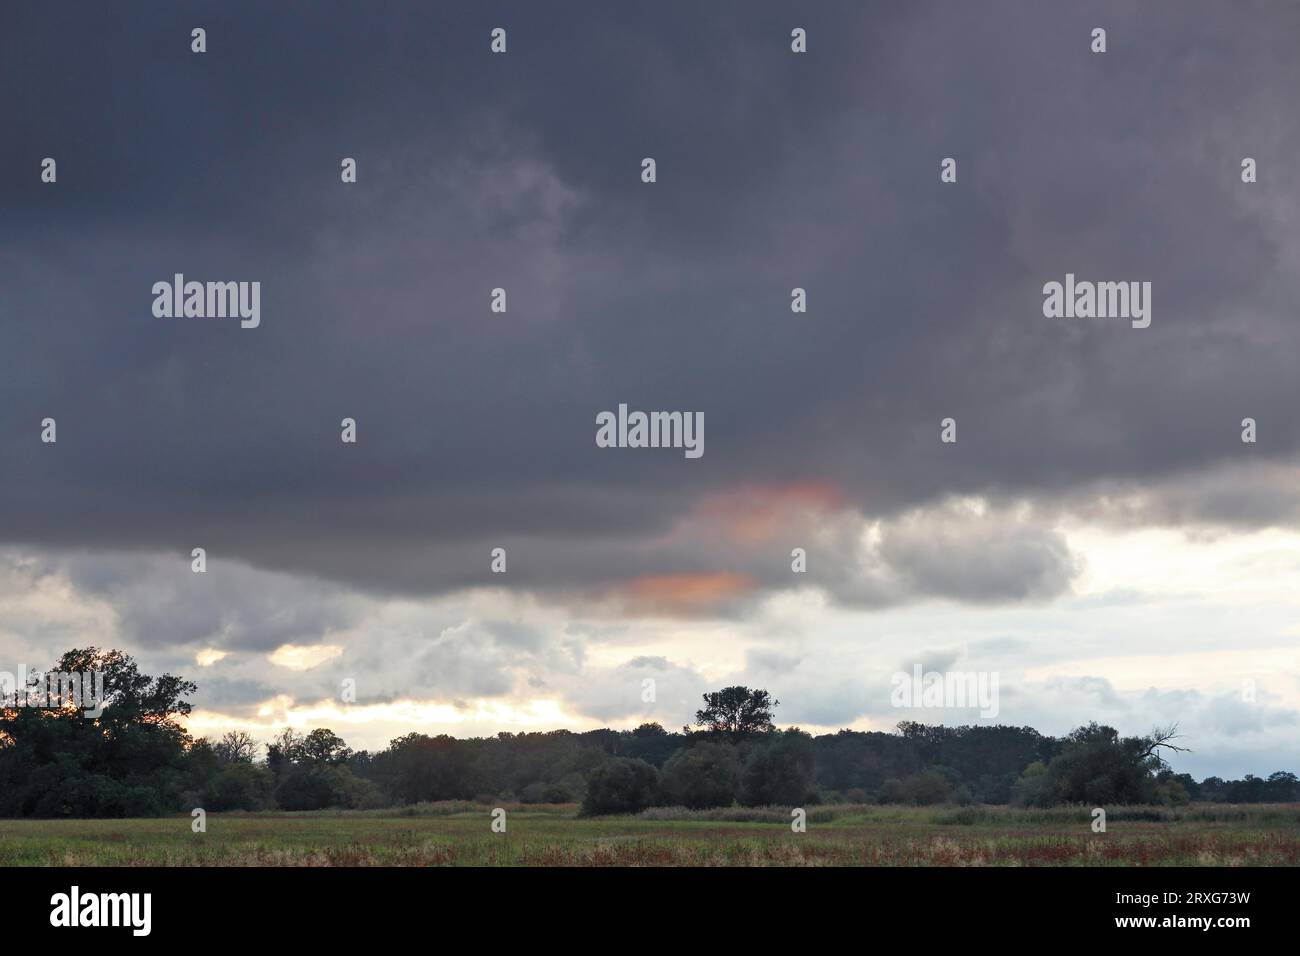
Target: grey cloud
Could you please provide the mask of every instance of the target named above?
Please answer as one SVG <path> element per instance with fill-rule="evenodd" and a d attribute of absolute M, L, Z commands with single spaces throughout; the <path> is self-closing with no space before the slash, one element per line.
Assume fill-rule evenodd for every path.
<path fill-rule="evenodd" d="M 978 10 L 922 2 L 883 9 L 846 1 L 803 12 L 813 51 L 799 59 L 788 52 L 789 10 L 778 4 L 587 11 L 582 18 L 506 3 L 512 52 L 489 57 L 486 14 L 319 4 L 309 15 L 240 2 L 206 10 L 212 53 L 196 59 L 184 43 L 193 17 L 157 3 L 132 31 L 108 30 L 110 12 L 87 4 L 69 18 L 30 8 L 9 12 L 0 53 L 6 115 L 1 325 L 4 540 L 34 546 L 184 552 L 195 540 L 256 567 L 330 579 L 376 594 L 428 595 L 487 584 L 487 549 L 508 546 L 513 586 L 566 595 L 644 575 L 733 570 L 770 590 L 785 578 L 778 559 L 681 548 L 664 537 L 697 502 L 747 483 L 827 482 L 861 515 L 888 520 L 959 493 L 1049 504 L 1106 482 L 1185 490 L 1164 508 L 1169 519 L 1295 524 L 1300 511 L 1280 476 L 1265 497 L 1216 493 L 1185 478 L 1252 455 L 1251 475 L 1288 467 L 1300 445 L 1295 272 L 1297 185 L 1282 173 L 1300 144 L 1293 43 L 1300 12 L 1273 4 L 1104 4 L 1078 16 L 1007 2 Z M 978 602 L 1036 600 L 1064 592 L 1074 565 L 1051 529 L 916 534 L 896 526 L 871 566 L 826 585 L 843 602 L 870 606 L 933 595 Z M 620 403 L 704 411 L 710 437 L 702 461 L 594 448 L 594 413 Z M 1066 273 L 1155 283 L 1154 324 L 1147 331 L 1042 318 L 1040 285 Z M 263 281 L 263 326 L 249 333 L 214 321 L 153 319 L 147 289 L 172 273 Z M 182 641 L 227 623 L 196 594 L 197 611 L 138 616 L 152 631 L 173 615 Z M 1247 413 L 1266 423 L 1266 441 L 1244 453 L 1234 424 Z M 237 621 L 250 645 L 327 624 L 331 612 L 259 636 Z M 1090 56 L 1085 36 L 1096 18 L 1111 23 L 1111 54 Z M 60 156 L 58 187 L 38 183 L 32 156 Z M 340 156 L 357 155 L 362 177 L 353 189 L 336 181 Z M 660 159 L 660 182 L 646 188 L 635 177 L 642 155 Z M 1247 153 L 1261 160 L 1261 182 L 1243 187 L 1237 163 Z M 57 446 L 34 440 L 44 415 L 59 418 Z M 939 158 L 959 159 L 959 184 L 938 183 Z M 809 289 L 810 313 L 790 315 L 789 288 Z M 939 445 L 938 420 L 958 418 L 958 445 Z M 507 287 L 510 313 L 488 313 L 488 290 Z M 337 422 L 356 417 L 361 441 L 341 446 Z"/>
<path fill-rule="evenodd" d="M 172 555 L 114 554 L 51 556 L 50 571 L 63 575 L 82 596 L 104 599 L 113 606 L 120 634 L 141 648 L 211 647 L 221 650 L 271 651 L 285 643 L 316 643 L 329 631 L 348 627 L 356 621 L 358 606 L 334 586 L 304 578 L 258 571 L 210 550 L 205 573 L 194 573 L 188 551 Z"/>
<path fill-rule="evenodd" d="M 768 649 L 759 648 L 747 651 L 746 660 L 748 669 L 754 672 L 762 674 L 786 674 L 796 669 L 801 661 L 801 656 L 793 654 L 787 654 Z"/>
<path fill-rule="evenodd" d="M 1300 714 L 1293 710 L 1285 710 L 1269 704 L 1266 695 L 1259 703 L 1248 703 L 1242 700 L 1240 695 L 1223 694 L 1215 697 L 1207 703 L 1205 719 L 1208 727 L 1224 737 L 1233 738 L 1276 730 L 1295 732 L 1292 728 L 1300 721 Z"/>
<path fill-rule="evenodd" d="M 905 523 L 890 529 L 881 546 L 882 556 L 915 594 L 944 596 L 969 601 L 998 601 L 1049 598 L 1064 592 L 1079 569 L 1079 559 L 1072 555 L 1062 533 L 1047 529 L 1034 529 L 1028 533 L 1011 522 L 965 522 L 966 527 L 956 528 L 943 522 L 943 514 L 923 524 Z"/>
<path fill-rule="evenodd" d="M 911 674 L 915 665 L 919 663 L 924 672 L 934 671 L 941 672 L 954 668 L 964 655 L 964 648 L 941 648 L 939 649 L 922 649 L 915 656 L 908 660 L 900 663 L 899 670 L 906 673 Z"/>
<path fill-rule="evenodd" d="M 673 730 L 690 720 L 701 705 L 701 695 L 713 686 L 693 669 L 663 657 L 639 656 L 617 666 L 597 669 L 591 668 L 553 680 L 552 685 L 564 694 L 564 701 L 580 714 L 602 721 L 620 721 L 636 718 L 658 721 Z M 653 680 L 654 700 L 649 702 L 642 700 L 646 680 Z"/>

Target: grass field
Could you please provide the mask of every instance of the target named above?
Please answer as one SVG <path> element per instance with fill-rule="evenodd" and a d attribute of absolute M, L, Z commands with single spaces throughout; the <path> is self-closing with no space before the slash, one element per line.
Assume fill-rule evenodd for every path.
<path fill-rule="evenodd" d="M 1145 866 L 1166 865 L 1247 866 L 1300 865 L 1300 805 L 1195 805 L 1177 810 L 1153 807 L 1112 808 L 1105 833 L 1092 833 L 1088 808 L 1020 810 L 1003 807 L 941 808 L 842 806 L 809 808 L 807 833 L 792 833 L 786 809 L 688 811 L 672 807 L 635 816 L 579 818 L 576 806 L 507 806 L 507 833 L 491 833 L 490 806 L 445 802 L 389 811 L 208 815 L 206 833 L 192 833 L 190 817 L 119 820 L 0 820 L 0 865 L 200 866 L 661 865 L 892 865 L 921 866 L 1042 865 Z"/>

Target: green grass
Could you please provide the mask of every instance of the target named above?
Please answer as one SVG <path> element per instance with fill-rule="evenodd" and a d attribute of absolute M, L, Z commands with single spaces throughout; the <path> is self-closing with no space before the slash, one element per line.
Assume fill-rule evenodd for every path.
<path fill-rule="evenodd" d="M 119 820 L 0 820 L 0 865 L 142 866 L 601 865 L 1300 865 L 1300 805 L 1223 806 L 1206 804 L 1177 809 L 1150 807 L 1111 808 L 1106 834 L 1092 833 L 1088 807 L 1021 810 L 1006 807 L 934 808 L 858 806 L 809 807 L 807 833 L 791 833 L 788 809 L 770 808 L 695 811 L 656 809 L 637 816 L 580 818 L 576 806 L 507 806 L 507 833 L 491 833 L 490 806 L 448 802 L 382 811 L 208 815 L 206 833 L 192 833 L 190 817 Z"/>

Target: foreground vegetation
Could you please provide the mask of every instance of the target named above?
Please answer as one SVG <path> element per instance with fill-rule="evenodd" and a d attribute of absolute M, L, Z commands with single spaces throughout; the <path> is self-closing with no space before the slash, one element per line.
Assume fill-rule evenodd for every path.
<path fill-rule="evenodd" d="M 698 866 L 702 865 L 1013 866 L 1300 866 L 1300 804 L 1115 807 L 1108 813 L 1106 833 L 1092 833 L 1088 807 L 1021 809 L 997 806 L 935 807 L 844 805 L 809 807 L 807 833 L 793 833 L 787 808 L 653 808 L 636 815 L 581 817 L 577 805 L 506 805 L 506 833 L 491 832 L 491 804 L 445 802 L 414 805 L 401 810 L 210 814 L 206 833 L 193 833 L 189 816 L 117 820 L 0 820 L 0 865 L 54 866 Z"/>

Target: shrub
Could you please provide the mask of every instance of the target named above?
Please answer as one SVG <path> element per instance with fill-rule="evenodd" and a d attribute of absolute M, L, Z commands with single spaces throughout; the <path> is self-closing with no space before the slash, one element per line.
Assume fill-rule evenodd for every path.
<path fill-rule="evenodd" d="M 345 767 L 318 765 L 295 768 L 283 777 L 275 791 L 275 798 L 281 809 L 293 811 L 326 809 L 330 807 L 371 808 L 384 805 L 380 792 L 371 782 L 359 779 Z"/>
<path fill-rule="evenodd" d="M 805 802 L 813 777 L 815 761 L 811 736 L 797 729 L 773 733 L 770 741 L 755 748 L 750 754 L 741 776 L 740 802 L 747 806 L 771 805 L 784 806 L 800 806 Z"/>
<path fill-rule="evenodd" d="M 268 770 L 246 763 L 235 763 L 225 767 L 210 781 L 203 806 L 213 811 L 244 810 L 259 810 L 267 808 L 271 804 L 275 778 Z"/>
<path fill-rule="evenodd" d="M 573 781 L 567 777 L 563 780 L 556 782 L 535 781 L 522 788 L 519 795 L 519 802 L 525 804 L 558 804 L 571 803 L 577 800 L 578 793 Z"/>
<path fill-rule="evenodd" d="M 1036 761 L 1028 766 L 1017 781 L 1012 790 L 1012 801 L 1014 805 L 1025 807 L 1048 807 L 1058 802 L 1058 789 L 1044 762 Z"/>
<path fill-rule="evenodd" d="M 651 805 L 659 787 L 659 773 L 653 766 L 642 760 L 623 758 L 612 758 L 592 770 L 587 782 L 587 793 L 582 805 L 582 814 L 589 815 L 624 813 L 635 813 Z"/>
<path fill-rule="evenodd" d="M 940 772 L 928 771 L 900 780 L 891 778 L 885 781 L 880 791 L 879 802 L 883 804 L 902 803 L 916 805 L 931 805 L 946 802 L 952 792 L 952 782 Z"/>
<path fill-rule="evenodd" d="M 664 764 L 661 780 L 661 795 L 665 803 L 695 809 L 729 806 L 734 802 L 739 772 L 739 759 L 735 748 L 727 744 L 702 742 L 675 754 Z"/>

